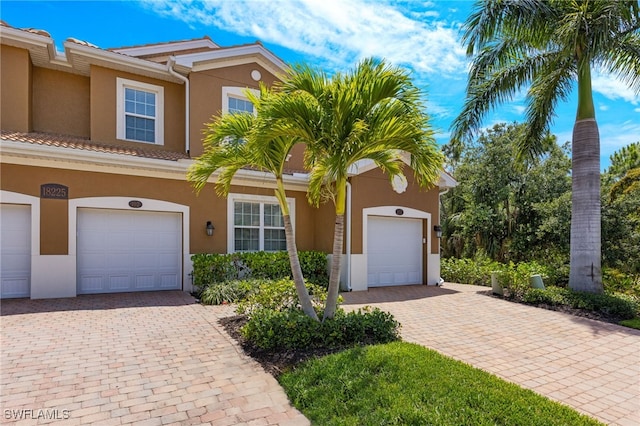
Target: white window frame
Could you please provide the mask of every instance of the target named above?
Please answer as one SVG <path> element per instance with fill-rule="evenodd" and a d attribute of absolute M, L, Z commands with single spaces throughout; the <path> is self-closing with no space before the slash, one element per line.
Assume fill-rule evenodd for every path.
<path fill-rule="evenodd" d="M 234 217 L 235 211 L 234 207 L 236 202 L 261 203 L 260 212 L 259 251 L 264 251 L 264 204 L 274 204 L 279 205 L 277 198 L 273 196 L 260 196 L 248 194 L 230 193 L 227 198 L 227 253 L 235 253 L 235 232 Z M 295 233 L 295 198 L 286 197 L 289 210 L 292 227 Z"/>
<path fill-rule="evenodd" d="M 147 144 L 164 145 L 164 87 L 122 78 L 116 78 L 116 110 L 117 118 L 116 122 L 117 128 L 117 139 Z M 126 123 L 125 100 L 125 88 L 154 93 L 156 95 L 155 120 L 155 142 L 149 142 L 126 138 Z"/>
<path fill-rule="evenodd" d="M 229 113 L 229 99 L 232 98 L 249 101 L 245 93 L 246 90 L 250 91 L 250 92 L 259 97 L 260 93 L 259 90 L 250 88 L 231 86 L 222 86 L 222 113 L 225 114 Z M 254 116 L 257 112 L 254 107 Z"/>

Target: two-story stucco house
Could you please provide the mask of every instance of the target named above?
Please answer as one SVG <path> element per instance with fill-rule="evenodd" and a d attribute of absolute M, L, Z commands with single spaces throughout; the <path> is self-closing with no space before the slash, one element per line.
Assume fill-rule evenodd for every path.
<path fill-rule="evenodd" d="M 0 181 L 1 297 L 66 298 L 81 294 L 179 289 L 190 292 L 191 255 L 197 253 L 224 253 L 242 250 L 285 250 L 284 233 L 270 175 L 246 169 L 238 173 L 228 199 L 216 196 L 212 182 L 197 197 L 185 177 L 188 166 L 203 152 L 202 129 L 214 114 L 253 109 L 243 94 L 246 88 L 257 89 L 260 81 L 271 85 L 287 65 L 259 43 L 221 48 L 209 38 L 109 49 L 71 38 L 64 41 L 64 52 L 58 51 L 51 37 L 45 31 L 18 29 L 3 23 L 0 27 L 1 49 Z M 439 192 L 456 184 L 444 171 L 437 187 L 425 192 L 410 181 L 404 192 L 394 192 L 383 173 L 365 162 L 354 169 L 350 179 L 342 287 L 361 291 L 373 286 L 438 283 L 439 275 L 439 242 L 433 227 L 439 224 Z M 302 166 L 303 145 L 293 151 L 286 183 L 299 250 L 332 251 L 334 206 L 310 207 L 306 200 L 307 176 Z"/>

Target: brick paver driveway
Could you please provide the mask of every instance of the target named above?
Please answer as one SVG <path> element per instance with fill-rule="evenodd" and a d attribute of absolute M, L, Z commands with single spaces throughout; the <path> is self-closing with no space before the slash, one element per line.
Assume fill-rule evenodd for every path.
<path fill-rule="evenodd" d="M 242 351 L 217 323 L 218 318 L 234 314 L 228 306 L 208 307 L 195 304 L 193 298 L 182 292 L 155 292 L 84 296 L 70 299 L 40 300 L 3 300 L 1 306 L 1 346 L 0 404 L 3 422 L 13 422 L 17 417 L 28 418 L 17 424 L 35 424 L 33 417 L 49 418 L 48 422 L 56 424 L 155 425 L 166 424 L 265 425 L 269 424 L 308 425 L 309 421 L 290 405 L 283 391 L 276 381 Z"/>
<path fill-rule="evenodd" d="M 344 294 L 345 309 L 354 309 L 363 305 L 371 305 L 392 313 L 402 325 L 401 333 L 404 340 L 420 344 L 489 372 L 567 405 L 609 424 L 640 426 L 640 331 L 496 299 L 479 293 L 488 291 L 486 287 L 469 286 L 446 283 L 442 288 L 419 286 L 379 288 L 367 291 Z"/>

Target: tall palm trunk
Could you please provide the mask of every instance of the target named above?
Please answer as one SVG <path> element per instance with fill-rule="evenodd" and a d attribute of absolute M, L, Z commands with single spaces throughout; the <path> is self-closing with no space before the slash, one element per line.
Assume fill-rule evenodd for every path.
<path fill-rule="evenodd" d="M 287 249 L 296 290 L 303 312 L 310 317 L 317 321 L 319 320 L 311 301 L 309 294 L 305 285 L 300 263 L 292 225 L 290 215 L 283 215 Z"/>
<path fill-rule="evenodd" d="M 570 248 L 570 270 L 569 285 L 571 289 L 594 293 L 603 293 L 601 266 L 601 212 L 600 189 L 600 143 L 598 127 L 595 118 L 595 109 L 593 100 L 590 63 L 580 56 L 584 49 L 579 46 L 577 51 L 578 63 L 578 109 L 572 137 L 572 202 Z"/>
<path fill-rule="evenodd" d="M 341 259 L 343 250 L 344 228 L 344 214 L 337 214 L 334 227 L 334 240 L 329 284 L 327 298 L 324 313 L 324 319 L 333 318 L 337 308 L 337 301 L 339 293 L 339 286 Z"/>
<path fill-rule="evenodd" d="M 601 270 L 601 215 L 600 192 L 600 159 L 599 134 L 596 119 L 590 118 L 576 121 L 573 132 L 572 153 L 572 201 L 570 255 L 570 270 L 569 285 L 571 289 L 595 293 L 603 293 L 603 288 Z"/>

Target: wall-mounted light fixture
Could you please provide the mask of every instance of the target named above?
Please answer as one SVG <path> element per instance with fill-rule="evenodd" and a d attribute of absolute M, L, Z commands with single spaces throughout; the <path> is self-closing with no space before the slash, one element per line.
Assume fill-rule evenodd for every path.
<path fill-rule="evenodd" d="M 206 224 L 206 232 L 208 236 L 212 236 L 213 234 L 214 229 L 215 229 L 213 225 L 212 221 L 207 221 Z"/>
<path fill-rule="evenodd" d="M 442 236 L 442 227 L 439 225 L 435 225 L 434 224 L 433 229 L 436 234 L 437 238 L 441 238 Z"/>

